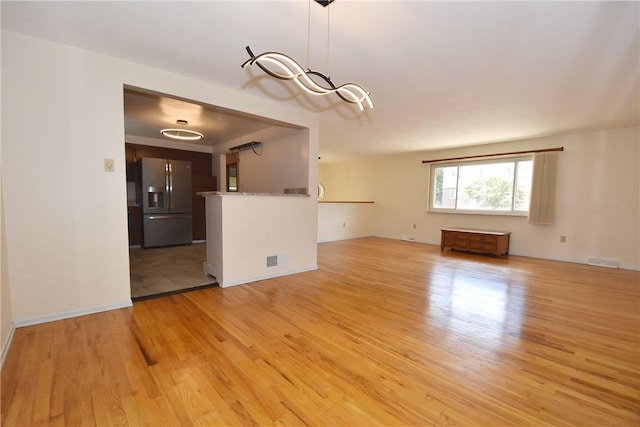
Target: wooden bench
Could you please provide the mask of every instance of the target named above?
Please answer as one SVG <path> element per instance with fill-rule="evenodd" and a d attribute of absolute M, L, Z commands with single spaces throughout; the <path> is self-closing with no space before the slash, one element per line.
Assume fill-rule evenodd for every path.
<path fill-rule="evenodd" d="M 511 232 L 453 228 L 441 228 L 441 252 L 448 248 L 454 250 L 478 253 L 482 253 L 493 254 L 497 257 L 508 254 L 509 250 L 509 241 Z"/>

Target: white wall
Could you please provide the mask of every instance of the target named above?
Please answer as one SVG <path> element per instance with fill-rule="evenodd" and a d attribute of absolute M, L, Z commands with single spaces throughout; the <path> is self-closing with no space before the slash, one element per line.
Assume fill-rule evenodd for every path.
<path fill-rule="evenodd" d="M 318 242 L 325 242 L 373 236 L 374 232 L 373 224 L 375 207 L 374 203 L 335 203 L 327 202 L 318 204 Z"/>
<path fill-rule="evenodd" d="M 375 212 L 379 207 L 374 203 L 343 203 L 349 201 L 375 201 L 377 191 L 375 186 L 366 179 L 361 179 L 376 171 L 369 171 L 368 162 L 352 162 L 347 164 L 319 164 L 319 171 L 320 182 L 325 188 L 323 203 L 319 203 L 318 210 L 318 242 L 326 242 L 372 236 L 376 233 L 375 223 L 377 216 Z"/>
<path fill-rule="evenodd" d="M 309 128 L 310 158 L 317 158 L 318 136 L 318 117 L 302 111 L 288 109 L 281 104 L 148 67 L 68 46 L 2 30 L 2 143 L 7 259 L 14 322 L 26 324 L 72 315 L 130 305 L 125 179 L 123 85 L 130 85 L 241 111 Z M 115 158 L 115 173 L 103 172 L 104 158 Z M 317 183 L 317 162 L 309 164 L 309 182 Z M 315 211 L 312 217 L 303 219 L 315 230 L 318 224 Z"/>
<path fill-rule="evenodd" d="M 0 190 L 0 290 L 0 343 L 1 347 L 0 352 L 0 368 L 3 363 L 11 341 L 13 333 L 13 317 L 10 286 L 9 280 L 7 258 L 7 250 L 6 246 L 4 216 L 2 212 L 4 210 L 1 192 Z"/>
<path fill-rule="evenodd" d="M 376 201 L 376 196 L 380 193 L 376 187 L 378 180 L 376 173 L 388 176 L 387 172 L 383 170 L 377 172 L 370 167 L 372 161 L 356 161 L 344 163 L 320 163 L 319 168 L 319 182 L 323 184 L 325 190 L 324 201 L 338 201 L 357 200 Z M 374 177 L 376 181 L 371 181 Z M 384 161 L 384 158 L 378 160 Z"/>
<path fill-rule="evenodd" d="M 120 74 L 117 65 L 110 58 L 87 55 L 83 52 L 2 31 L 2 122 L 5 183 L 4 189 L 7 250 L 14 320 L 19 323 L 82 310 L 130 305 L 128 286 L 128 257 L 122 246 L 126 236 L 123 125 L 123 120 L 112 120 L 118 115 L 122 116 L 122 83 L 107 76 Z M 103 158 L 117 159 L 114 173 L 103 173 Z"/>
<path fill-rule="evenodd" d="M 316 230 L 304 219 L 317 214 L 315 200 L 307 196 L 264 196 L 232 194 L 206 196 L 207 222 L 207 234 L 216 237 L 207 239 L 207 271 L 216 278 L 218 283 L 223 287 L 246 283 L 269 278 L 317 269 Z M 266 261 L 268 256 L 275 256 L 278 260 L 277 266 L 267 267 Z"/>
<path fill-rule="evenodd" d="M 8 270 L 6 232 L 4 210 L 3 177 L 4 171 L 2 153 L 2 140 L 0 140 L 0 347 L 0 367 L 3 363 L 12 337 L 13 329 L 13 319 L 11 295 Z M 2 122 L 0 122 L 0 127 L 2 126 Z"/>
<path fill-rule="evenodd" d="M 261 147 L 257 148 L 255 153 L 251 150 L 247 150 L 237 153 L 239 160 L 239 192 L 271 193 L 284 193 L 284 188 L 297 188 L 308 187 L 309 179 L 309 156 L 308 131 L 303 129 L 277 128 L 273 127 L 217 146 L 215 152 L 227 153 L 229 148 L 252 141 L 258 141 L 262 143 Z"/>
<path fill-rule="evenodd" d="M 320 181 L 325 185 L 325 199 L 375 200 L 374 232 L 377 236 L 398 239 L 403 235 L 413 235 L 421 242 L 439 244 L 441 227 L 454 226 L 506 230 L 512 231 L 511 253 L 537 257 L 582 262 L 591 257 L 615 260 L 624 268 L 639 269 L 640 265 L 640 171 L 640 128 L 628 128 L 531 139 L 490 145 L 363 159 L 358 161 L 321 165 Z M 553 147 L 564 146 L 565 150 L 559 157 L 555 224 L 548 226 L 530 225 L 524 217 L 427 213 L 429 182 L 429 166 L 421 164 L 421 160 Z M 560 235 L 567 236 L 567 243 L 560 243 Z"/>

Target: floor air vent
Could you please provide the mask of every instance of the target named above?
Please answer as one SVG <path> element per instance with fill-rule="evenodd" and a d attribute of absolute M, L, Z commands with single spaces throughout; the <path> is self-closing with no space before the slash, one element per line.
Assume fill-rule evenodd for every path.
<path fill-rule="evenodd" d="M 266 268 L 278 266 L 278 256 L 276 255 L 272 255 L 274 256 L 267 256 L 266 259 Z"/>

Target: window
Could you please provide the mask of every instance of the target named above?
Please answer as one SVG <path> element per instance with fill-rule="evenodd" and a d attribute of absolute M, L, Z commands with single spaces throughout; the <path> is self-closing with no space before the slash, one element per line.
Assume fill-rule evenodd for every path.
<path fill-rule="evenodd" d="M 491 160 L 450 163 L 431 165 L 431 186 L 430 210 L 434 212 L 487 213 L 493 213 L 509 215 L 526 215 L 528 211 L 531 189 L 533 160 L 530 156 L 513 158 L 504 158 Z"/>
<path fill-rule="evenodd" d="M 238 162 L 235 163 L 229 163 L 226 165 L 227 173 L 227 192 L 238 192 Z"/>

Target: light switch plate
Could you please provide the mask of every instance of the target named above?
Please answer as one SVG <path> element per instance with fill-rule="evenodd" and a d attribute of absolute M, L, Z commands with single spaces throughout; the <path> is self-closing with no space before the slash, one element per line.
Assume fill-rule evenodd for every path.
<path fill-rule="evenodd" d="M 104 160 L 104 171 L 107 172 L 114 172 L 114 159 L 110 159 L 106 158 Z"/>

